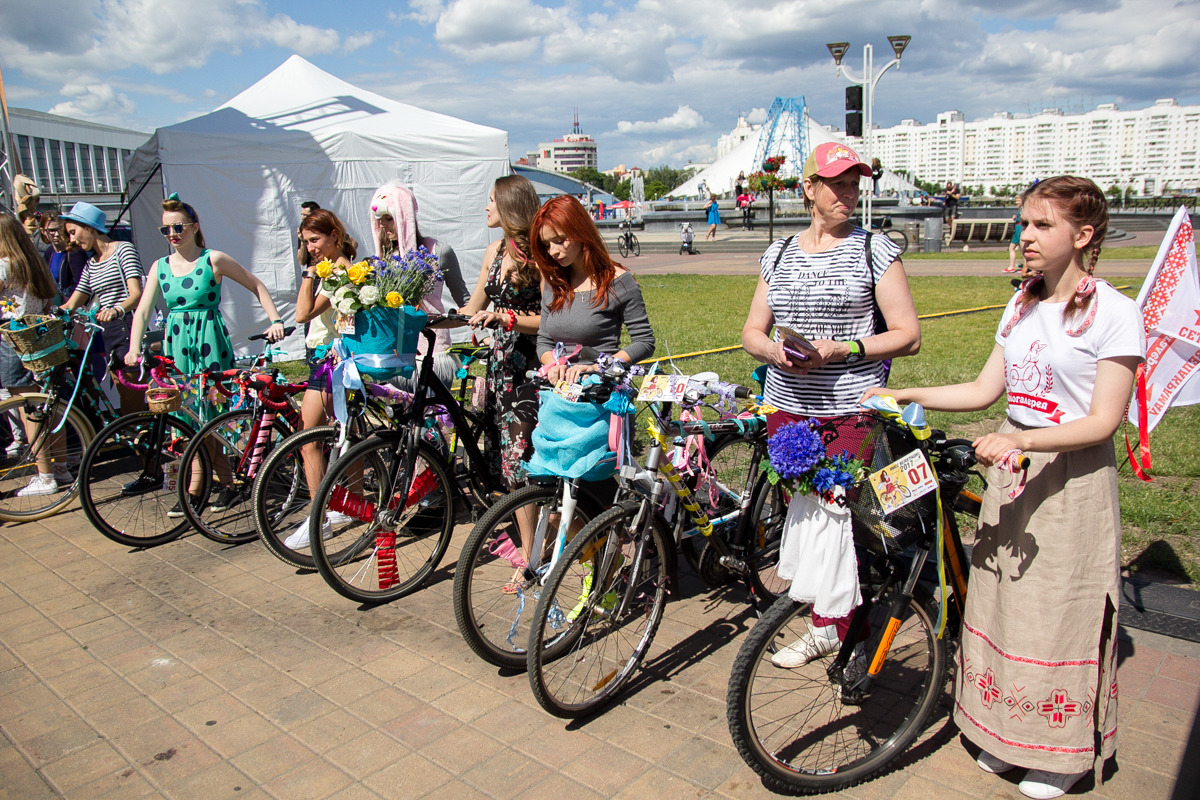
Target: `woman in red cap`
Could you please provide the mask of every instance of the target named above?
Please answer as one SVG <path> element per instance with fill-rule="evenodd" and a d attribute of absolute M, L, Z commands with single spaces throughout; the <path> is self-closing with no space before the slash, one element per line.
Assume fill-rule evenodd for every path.
<path fill-rule="evenodd" d="M 891 358 L 916 354 L 920 345 L 919 323 L 897 246 L 885 236 L 873 236 L 852 220 L 859 199 L 861 178 L 871 178 L 871 169 L 847 145 L 831 142 L 816 146 L 803 167 L 804 201 L 812 216 L 808 229 L 773 243 L 760 259 L 760 278 L 742 334 L 744 350 L 768 365 L 764 402 L 780 410 L 767 418 L 771 436 L 784 424 L 813 417 L 820 419 L 857 413 L 863 392 L 885 385 Z M 811 630 L 797 642 L 779 651 L 771 660 L 780 667 L 795 667 L 837 650 L 850 618 L 829 619 L 813 615 Z M 780 325 L 805 337 L 805 343 L 771 332 Z M 841 453 L 835 439 L 831 447 Z"/>

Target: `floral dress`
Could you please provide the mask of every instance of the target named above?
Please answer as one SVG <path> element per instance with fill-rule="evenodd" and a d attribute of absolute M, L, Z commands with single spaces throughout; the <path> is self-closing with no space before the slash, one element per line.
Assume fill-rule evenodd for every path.
<path fill-rule="evenodd" d="M 164 354 L 173 360 L 181 373 L 191 375 L 207 369 L 222 370 L 230 368 L 233 362 L 233 348 L 220 309 L 221 292 L 209 260 L 210 250 L 204 250 L 191 273 L 179 278 L 172 274 L 167 258 L 160 259 L 155 266 L 164 302 L 169 311 L 165 324 Z M 212 405 L 206 402 L 198 402 L 202 418 L 211 417 Z"/>
<path fill-rule="evenodd" d="M 498 454 L 494 455 L 506 486 L 512 491 L 524 482 L 524 462 L 532 453 L 530 438 L 537 421 L 538 401 L 536 389 L 525 376 L 527 370 L 537 367 L 536 336 L 498 328 L 493 330 L 491 338 L 491 352 L 485 377 L 486 391 L 485 407 L 497 424 L 499 440 Z M 516 315 L 539 314 L 541 306 L 541 288 L 538 281 L 519 289 L 502 276 L 502 265 L 506 242 L 502 241 L 489 271 L 485 291 L 489 300 L 497 311 L 513 311 Z"/>

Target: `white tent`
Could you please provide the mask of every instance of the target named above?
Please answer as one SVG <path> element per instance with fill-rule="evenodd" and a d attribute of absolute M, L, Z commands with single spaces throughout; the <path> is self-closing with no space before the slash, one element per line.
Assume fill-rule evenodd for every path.
<path fill-rule="evenodd" d="M 458 255 L 468 289 L 473 287 L 490 236 L 482 212 L 494 179 L 509 173 L 507 132 L 409 106 L 363 90 L 323 71 L 294 55 L 267 76 L 209 114 L 161 129 L 130 157 L 127 167 L 129 192 L 147 183 L 131 210 L 135 241 L 145 268 L 169 251 L 159 233 L 162 197 L 175 191 L 198 211 L 209 246 L 228 253 L 265 281 L 285 321 L 293 319 L 299 274 L 295 254 L 300 202 L 311 199 L 336 213 L 360 244 L 359 257 L 373 254 L 369 213 L 369 200 L 376 188 L 395 178 L 413 189 L 418 199 L 420 232 L 450 244 Z M 247 336 L 263 329 L 267 321 L 255 300 L 237 286 L 223 293 L 222 310 L 234 342 L 243 352 Z M 303 352 L 299 333 L 287 342 L 291 354 Z M 446 293 L 447 307 L 456 305 Z"/>
<path fill-rule="evenodd" d="M 719 194 L 732 192 L 739 172 L 743 172 L 748 175 L 762 167 L 753 163 L 762 131 L 761 127 L 730 152 L 670 192 L 670 197 L 687 197 L 698 196 L 699 183 L 704 182 L 709 192 Z M 825 142 L 846 142 L 806 115 L 808 147 L 813 148 Z M 917 190 L 915 185 L 901 176 L 886 170 L 879 186 L 882 192 L 895 191 L 901 194 Z M 791 165 L 785 165 L 784 173 L 798 176 L 804 165 L 800 164 L 791 169 Z M 851 144 L 852 148 L 862 156 L 861 144 Z M 868 188 L 870 183 L 863 183 Z"/>

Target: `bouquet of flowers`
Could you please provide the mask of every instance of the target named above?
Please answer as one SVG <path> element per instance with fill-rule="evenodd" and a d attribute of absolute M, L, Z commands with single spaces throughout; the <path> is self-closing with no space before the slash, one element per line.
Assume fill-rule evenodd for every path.
<path fill-rule="evenodd" d="M 401 256 L 396 254 L 383 258 L 373 256 L 342 268 L 325 259 L 315 266 L 315 272 L 322 280 L 337 313 L 346 316 L 375 307 L 396 309 L 404 305 L 416 307 L 433 286 L 443 279 L 436 256 L 422 246 Z"/>
<path fill-rule="evenodd" d="M 817 432 L 815 421 L 810 419 L 783 425 L 768 442 L 768 457 L 761 462 L 760 467 L 766 474 L 770 483 L 775 484 L 782 482 L 794 494 L 817 494 L 828 502 L 833 502 L 833 491 L 836 486 L 848 488 L 863 478 L 866 472 L 864 463 L 844 450 L 840 456 L 829 458 L 824 443 Z"/>

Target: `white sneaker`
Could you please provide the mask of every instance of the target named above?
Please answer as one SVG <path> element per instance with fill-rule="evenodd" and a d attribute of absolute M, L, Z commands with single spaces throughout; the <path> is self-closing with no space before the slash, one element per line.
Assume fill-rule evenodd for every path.
<path fill-rule="evenodd" d="M 20 454 L 26 445 L 27 442 L 15 440 L 6 448 L 5 452 L 8 457 L 14 457 Z"/>
<path fill-rule="evenodd" d="M 1014 768 L 1014 765 L 1007 762 L 985 751 L 981 751 L 977 759 L 977 766 L 984 771 L 993 774 L 1002 774 Z"/>
<path fill-rule="evenodd" d="M 812 627 L 795 642 L 781 649 L 772 656 L 771 661 L 774 665 L 784 668 L 795 668 L 835 651 L 841 646 L 834 624 L 821 627 Z"/>
<path fill-rule="evenodd" d="M 27 486 L 17 492 L 17 496 L 22 497 L 27 497 L 51 495 L 59 491 L 58 484 L 53 474 L 45 475 L 38 473 L 30 482 Z"/>
<path fill-rule="evenodd" d="M 1088 773 L 1084 772 L 1069 774 L 1055 773 L 1039 770 L 1030 770 L 1019 784 L 1018 788 L 1025 796 L 1039 800 L 1050 800 L 1063 796 L 1074 784 Z"/>
<path fill-rule="evenodd" d="M 326 524 L 333 526 L 339 526 L 348 524 L 356 521 L 355 518 L 349 516 L 343 513 L 334 511 L 329 511 L 326 515 Z"/>
<path fill-rule="evenodd" d="M 310 523 L 306 518 L 284 542 L 285 546 L 293 550 L 307 549 L 310 545 L 309 530 Z M 333 537 L 333 530 L 328 518 L 323 522 L 321 536 L 323 540 L 327 540 Z"/>

